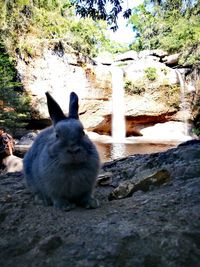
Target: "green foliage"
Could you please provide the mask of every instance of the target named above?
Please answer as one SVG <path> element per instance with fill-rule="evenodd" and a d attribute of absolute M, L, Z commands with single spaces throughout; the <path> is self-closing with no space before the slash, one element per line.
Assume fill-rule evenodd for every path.
<path fill-rule="evenodd" d="M 145 72 L 146 77 L 151 81 L 152 81 L 156 80 L 157 76 L 156 69 L 155 67 L 149 67 L 144 70 Z"/>
<path fill-rule="evenodd" d="M 105 24 L 104 22 L 100 22 L 96 23 L 87 17 L 86 19 L 84 19 L 72 20 L 70 24 L 70 30 L 71 32 L 67 35 L 67 39 L 69 43 L 73 46 L 74 49 L 81 52 L 92 56 L 96 56 L 100 51 L 105 49 L 110 46 L 110 41 L 106 39 L 104 33 L 103 34 L 103 29 L 105 29 Z"/>
<path fill-rule="evenodd" d="M 94 20 L 103 20 L 107 21 L 107 24 L 110 25 L 110 28 L 115 31 L 118 27 L 117 23 L 117 19 L 120 12 L 123 12 L 123 16 L 124 18 L 128 18 L 129 17 L 131 13 L 131 9 L 127 8 L 126 10 L 123 10 L 123 0 L 95 0 L 72 0 L 72 1 L 76 8 L 76 12 L 82 17 L 87 18 L 85 17 L 90 17 Z"/>
<path fill-rule="evenodd" d="M 165 74 L 163 75 L 167 75 L 168 74 L 168 70 L 166 68 L 162 68 L 161 71 Z"/>
<path fill-rule="evenodd" d="M 136 33 L 136 41 L 130 47 L 138 51 L 146 49 L 155 49 L 159 48 L 169 52 L 169 53 L 191 51 L 197 44 L 199 47 L 200 25 L 200 0 L 190 1 L 171 0 L 157 1 L 146 0 L 144 3 L 133 9 L 133 13 L 130 19 L 130 23 L 133 27 L 133 29 Z M 188 60 L 186 56 L 182 58 L 182 62 L 188 61 L 191 65 L 199 60 L 200 52 L 197 55 L 193 56 Z"/>
<path fill-rule="evenodd" d="M 76 17 L 74 8 L 69 0 L 36 0 L 30 1 L 26 0 L 10 1 L 9 0 L 0 5 L 2 12 L 0 19 L 0 33 L 4 42 L 4 44 L 10 55 L 15 56 L 15 50 L 22 54 L 26 53 L 30 56 L 34 55 L 34 51 L 40 46 L 42 42 L 60 39 L 65 39 L 68 44 L 79 51 L 85 54 L 95 56 L 100 50 L 112 49 L 111 42 L 105 37 L 106 23 L 102 21 L 94 21 L 88 18 L 82 19 Z"/>
<path fill-rule="evenodd" d="M 29 115 L 29 99 L 21 90 L 21 83 L 16 81 L 16 72 L 12 61 L 9 57 L 1 43 L 0 44 L 0 125 L 4 127 L 9 129 L 14 132 L 17 127 L 21 127 L 25 125 L 25 122 Z"/>
<path fill-rule="evenodd" d="M 165 103 L 170 107 L 172 107 L 177 110 L 179 110 L 180 104 L 180 86 L 178 85 L 163 85 L 162 87 L 161 85 L 159 89 L 162 93 L 163 91 L 162 95 L 161 100 Z"/>
<path fill-rule="evenodd" d="M 137 94 L 135 95 L 140 95 L 145 92 L 145 89 L 144 84 L 139 84 L 141 83 L 134 84 L 132 81 L 128 80 L 126 82 L 125 80 L 125 85 L 124 87 L 125 91 L 128 95 L 132 95 Z"/>
<path fill-rule="evenodd" d="M 51 10 L 50 11 L 55 9 L 55 8 L 59 7 L 60 3 L 63 2 L 63 3 L 66 1 L 52 0 L 34 0 L 33 2 L 35 6 L 37 6 L 39 8 L 43 8 L 47 10 Z M 29 0 L 28 2 L 30 2 Z"/>
<path fill-rule="evenodd" d="M 185 17 L 180 17 L 176 23 L 174 24 L 171 17 L 167 22 L 166 20 L 166 25 L 168 22 L 171 28 L 171 32 L 168 34 L 163 35 L 161 40 L 160 41 L 161 47 L 165 50 L 169 50 L 167 51 L 172 52 L 181 51 L 184 47 L 188 47 L 197 42 L 199 38 L 200 30 L 200 24 L 196 19 L 198 18 L 192 18 L 188 19 Z"/>
<path fill-rule="evenodd" d="M 195 135 L 200 136 L 200 125 L 199 128 L 194 127 L 192 130 L 192 131 Z"/>
<path fill-rule="evenodd" d="M 200 54 L 200 40 L 196 43 L 192 44 L 189 46 L 183 51 L 182 52 L 181 57 L 179 61 L 180 64 L 185 65 L 193 65 L 194 68 L 196 64 L 197 68 L 199 64 Z"/>
<path fill-rule="evenodd" d="M 194 134 L 197 134 L 195 135 L 200 136 L 200 80 L 198 80 L 198 82 L 197 80 L 195 84 L 196 90 L 195 95 L 193 97 L 192 108 L 193 122 L 194 126 L 193 130 Z"/>

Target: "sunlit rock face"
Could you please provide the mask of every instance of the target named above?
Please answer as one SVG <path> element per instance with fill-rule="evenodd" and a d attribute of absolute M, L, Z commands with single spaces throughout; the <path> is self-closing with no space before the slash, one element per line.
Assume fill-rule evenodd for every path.
<path fill-rule="evenodd" d="M 173 120 L 182 120 L 181 115 L 179 117 L 180 93 L 179 81 L 175 70 L 167 66 L 162 62 L 167 55 L 164 51 L 143 51 L 139 53 L 133 51 L 129 51 L 116 57 L 113 61 L 109 58 L 102 61 L 98 58 L 94 60 L 89 59 L 74 51 L 66 51 L 58 49 L 56 47 L 46 48 L 34 58 L 30 59 L 27 63 L 24 59 L 19 59 L 17 66 L 18 71 L 25 90 L 31 95 L 32 117 L 29 127 L 40 122 L 41 129 L 44 121 L 44 127 L 48 125 L 47 121 L 49 117 L 46 103 L 45 92 L 49 91 L 60 105 L 66 114 L 68 111 L 69 95 L 72 90 L 79 95 L 80 101 L 79 111 L 81 120 L 87 130 L 96 132 L 102 134 L 111 135 L 112 104 L 112 74 L 111 69 L 113 65 L 117 66 L 123 70 L 124 76 L 125 104 L 126 132 L 126 136 L 136 135 L 137 136 L 143 135 L 140 130 L 148 126 Z"/>
<path fill-rule="evenodd" d="M 69 94 L 72 90 L 77 93 L 80 99 L 80 114 L 83 114 L 87 112 L 87 116 L 83 116 L 83 120 L 86 117 L 85 124 L 87 128 L 92 126 L 95 122 L 98 124 L 101 117 L 111 112 L 109 105 L 109 101 L 111 97 L 111 73 L 107 66 L 100 65 L 96 65 L 93 61 L 86 58 L 80 58 L 80 55 L 74 52 L 62 54 L 58 51 L 46 49 L 43 53 L 28 62 L 28 63 L 21 59 L 18 60 L 17 68 L 22 82 L 26 91 L 28 91 L 31 97 L 32 113 L 32 119 L 35 120 L 41 121 L 49 117 L 46 102 L 45 92 L 49 91 L 63 109 L 65 113 L 68 113 Z M 98 113 L 96 117 L 95 116 L 88 122 L 87 117 L 91 118 L 91 114 L 96 115 L 94 114 Z"/>
<path fill-rule="evenodd" d="M 68 113 L 68 98 L 71 91 L 75 91 L 81 98 L 85 98 L 85 93 L 90 86 L 88 80 L 86 79 L 85 72 L 81 65 L 78 61 L 78 58 L 73 54 L 67 54 L 61 55 L 57 52 L 50 50 L 45 50 L 43 54 L 39 57 L 35 58 L 28 64 L 21 60 L 18 61 L 18 70 L 25 88 L 25 90 L 29 91 L 32 98 L 33 114 L 34 118 L 42 119 L 48 117 L 48 111 L 47 113 L 45 93 L 48 90 L 58 102 L 64 111 Z"/>
<path fill-rule="evenodd" d="M 177 75 L 176 74 L 175 70 L 168 67 L 163 63 L 159 62 L 158 62 L 151 57 L 147 57 L 149 58 L 144 58 L 136 60 L 134 60 L 131 64 L 126 67 L 125 68 L 125 79 L 137 84 L 139 83 L 147 88 L 158 88 L 159 86 L 166 85 L 173 85 L 178 83 Z M 152 69 L 156 71 L 150 77 L 151 73 L 148 72 L 152 70 Z"/>

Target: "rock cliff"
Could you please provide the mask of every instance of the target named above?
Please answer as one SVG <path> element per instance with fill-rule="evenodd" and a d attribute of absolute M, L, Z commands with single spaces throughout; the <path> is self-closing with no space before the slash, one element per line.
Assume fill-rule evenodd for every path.
<path fill-rule="evenodd" d="M 91 60 L 76 52 L 62 46 L 61 50 L 57 43 L 47 49 L 46 48 L 35 57 L 27 61 L 19 58 L 17 66 L 20 78 L 23 83 L 25 90 L 29 92 L 31 99 L 32 110 L 30 123 L 29 127 L 36 128 L 45 127 L 48 123 L 48 115 L 45 100 L 45 92 L 49 90 L 67 114 L 68 110 L 67 106 L 69 93 L 74 90 L 79 96 L 81 100 L 80 109 L 80 117 L 86 129 L 102 134 L 111 134 L 111 122 L 112 108 L 111 104 L 112 96 L 112 65 L 118 66 L 124 72 L 125 109 L 127 136 L 134 135 L 142 135 L 140 129 L 159 122 L 176 121 L 183 121 L 184 116 L 180 111 L 181 107 L 180 103 L 181 99 L 180 81 L 176 71 L 171 67 L 170 59 L 164 51 L 143 51 L 139 53 L 132 51 L 119 55 L 113 60 L 108 59 L 108 61 L 98 58 Z"/>

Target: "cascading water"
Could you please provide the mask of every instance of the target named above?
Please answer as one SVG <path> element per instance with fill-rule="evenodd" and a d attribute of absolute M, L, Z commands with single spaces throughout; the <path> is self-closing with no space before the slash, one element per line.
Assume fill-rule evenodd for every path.
<path fill-rule="evenodd" d="M 113 159 L 118 158 L 124 156 L 125 150 L 125 143 L 124 145 L 126 135 L 125 116 L 124 94 L 123 70 L 117 66 L 113 66 L 112 69 L 112 142 L 113 140 L 111 154 Z"/>
<path fill-rule="evenodd" d="M 125 123 L 125 119 L 124 94 L 124 87 L 123 74 L 123 70 L 116 66 L 113 66 L 112 69 L 112 137 L 114 142 L 119 143 L 123 142 L 125 141 L 126 131 Z"/>
<path fill-rule="evenodd" d="M 181 71 L 176 70 L 177 75 L 179 80 L 180 86 L 180 102 L 181 102 L 180 106 L 183 118 L 184 128 L 183 133 L 186 137 L 187 136 L 189 135 L 189 131 L 188 118 L 189 117 L 186 96 L 186 85 L 182 76 L 180 72 Z"/>

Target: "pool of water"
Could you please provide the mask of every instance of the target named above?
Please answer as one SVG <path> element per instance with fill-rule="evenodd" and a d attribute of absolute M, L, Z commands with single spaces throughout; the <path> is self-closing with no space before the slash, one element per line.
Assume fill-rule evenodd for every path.
<path fill-rule="evenodd" d="M 163 144 L 143 143 L 105 143 L 95 142 L 97 148 L 102 162 L 107 162 L 116 159 L 136 154 L 148 154 L 152 153 L 165 151 L 176 146 L 175 144 Z"/>

